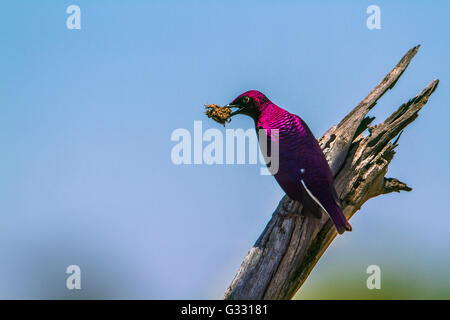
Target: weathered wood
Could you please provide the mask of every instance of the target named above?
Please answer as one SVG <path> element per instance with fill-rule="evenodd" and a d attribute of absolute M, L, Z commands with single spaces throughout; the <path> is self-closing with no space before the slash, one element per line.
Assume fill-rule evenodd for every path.
<path fill-rule="evenodd" d="M 349 220 L 368 199 L 387 193 L 412 190 L 406 184 L 396 179 L 385 177 L 389 164 L 393 158 L 400 134 L 407 125 L 416 119 L 420 110 L 437 87 L 439 80 L 434 80 L 418 95 L 403 105 L 382 123 L 374 126 L 369 126 L 374 119 L 366 116 L 383 94 L 394 86 L 420 47 L 416 46 L 408 51 L 394 68 L 338 125 L 331 128 L 318 140 L 335 175 L 335 185 L 342 202 L 342 207 L 345 215 Z M 319 219 L 302 214 L 302 205 L 284 196 L 277 207 L 265 229 L 245 258 L 236 275 L 225 294 L 224 299 L 291 299 L 304 282 L 322 255 L 337 235 L 334 226 L 326 215 Z M 301 213 L 295 215 L 289 214 L 291 212 Z M 363 134 L 367 130 L 367 137 Z"/>

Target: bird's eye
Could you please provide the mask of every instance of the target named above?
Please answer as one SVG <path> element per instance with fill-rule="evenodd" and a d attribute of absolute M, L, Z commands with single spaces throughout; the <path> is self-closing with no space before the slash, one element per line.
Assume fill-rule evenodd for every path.
<path fill-rule="evenodd" d="M 243 97 L 243 103 L 247 104 L 248 103 L 250 102 L 250 98 L 248 96 L 244 96 L 246 97 Z"/>

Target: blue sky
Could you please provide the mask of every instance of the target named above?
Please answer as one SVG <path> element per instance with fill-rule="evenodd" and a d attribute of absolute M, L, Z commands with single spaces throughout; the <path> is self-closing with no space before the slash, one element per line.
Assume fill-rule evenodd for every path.
<path fill-rule="evenodd" d="M 409 48 L 421 43 L 421 49 L 394 89 L 383 97 L 371 113 L 380 121 L 437 77 L 441 83 L 416 121 L 405 130 L 388 174 L 410 184 L 414 192 L 393 194 L 371 199 L 351 221 L 354 231 L 336 239 L 306 283 L 305 291 L 314 286 L 314 280 L 332 284 L 337 274 L 355 274 L 355 279 L 364 278 L 367 265 L 378 264 L 387 276 L 409 271 L 422 288 L 417 297 L 431 297 L 439 291 L 450 297 L 449 267 L 450 217 L 447 202 L 450 176 L 447 126 L 449 117 L 450 44 L 448 40 L 450 5 L 444 1 L 345 1 L 341 3 L 304 1 L 96 1 L 3 1 L 0 22 L 0 113 L 0 216 L 0 298 L 220 298 L 246 254 L 266 224 L 283 193 L 272 177 L 259 175 L 259 165 L 174 165 L 169 157 L 174 144 L 169 137 L 176 128 L 193 129 L 194 120 L 203 120 L 203 128 L 224 128 L 203 116 L 204 103 L 226 104 L 246 90 L 259 89 L 280 106 L 303 117 L 317 137 L 342 119 L 384 76 Z M 68 291 L 65 287 L 67 265 L 78 264 L 82 271 L 82 291 Z M 66 29 L 67 7 L 73 3 L 81 7 L 81 30 Z M 373 3 L 381 8 L 381 30 L 368 30 L 366 8 Z M 249 129 L 254 125 L 249 118 L 236 117 L 228 127 Z"/>

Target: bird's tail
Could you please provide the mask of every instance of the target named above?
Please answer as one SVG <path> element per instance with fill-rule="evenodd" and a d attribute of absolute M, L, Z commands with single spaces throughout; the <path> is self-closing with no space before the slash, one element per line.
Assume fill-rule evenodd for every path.
<path fill-rule="evenodd" d="M 352 231 L 352 228 L 350 224 L 347 220 L 343 213 L 341 208 L 336 204 L 330 211 L 329 209 L 329 215 L 337 230 L 340 235 L 346 231 Z"/>

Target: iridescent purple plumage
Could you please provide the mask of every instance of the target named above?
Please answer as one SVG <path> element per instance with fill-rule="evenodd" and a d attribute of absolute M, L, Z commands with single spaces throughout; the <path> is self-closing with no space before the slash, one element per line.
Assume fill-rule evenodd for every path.
<path fill-rule="evenodd" d="M 274 176 L 281 187 L 290 198 L 301 202 L 307 210 L 319 218 L 322 210 L 328 214 L 340 234 L 346 231 L 351 231 L 351 227 L 340 208 L 340 201 L 335 189 L 332 172 L 318 143 L 310 129 L 300 117 L 290 113 L 271 102 L 265 95 L 258 91 L 252 90 L 239 95 L 229 106 L 240 108 L 231 115 L 244 114 L 254 118 L 256 129 L 264 129 L 270 137 L 270 130 L 277 129 L 279 133 L 279 169 Z"/>

